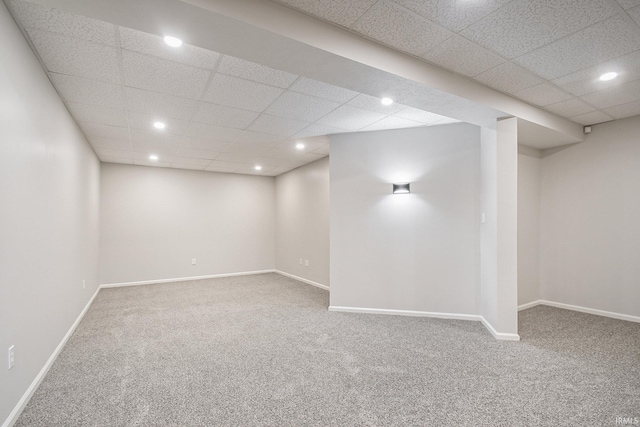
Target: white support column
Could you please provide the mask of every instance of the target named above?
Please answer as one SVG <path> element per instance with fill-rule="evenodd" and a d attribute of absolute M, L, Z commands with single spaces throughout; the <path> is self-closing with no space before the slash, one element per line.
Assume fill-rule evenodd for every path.
<path fill-rule="evenodd" d="M 517 145 L 517 118 L 509 118 L 498 121 L 496 130 L 483 127 L 481 141 L 481 168 L 482 208 L 484 221 L 481 232 L 481 314 L 487 327 L 497 339 L 518 340 L 517 315 Z"/>

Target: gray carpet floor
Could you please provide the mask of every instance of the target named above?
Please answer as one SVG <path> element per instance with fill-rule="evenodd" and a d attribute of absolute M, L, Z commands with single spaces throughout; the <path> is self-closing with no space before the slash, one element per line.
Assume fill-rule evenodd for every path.
<path fill-rule="evenodd" d="M 536 307 L 520 313 L 520 342 L 497 342 L 479 322 L 328 312 L 329 293 L 276 274 L 258 275 L 102 290 L 20 417 L 16 426 L 607 426 L 616 426 L 618 417 L 640 417 L 640 324 L 546 307 Z"/>

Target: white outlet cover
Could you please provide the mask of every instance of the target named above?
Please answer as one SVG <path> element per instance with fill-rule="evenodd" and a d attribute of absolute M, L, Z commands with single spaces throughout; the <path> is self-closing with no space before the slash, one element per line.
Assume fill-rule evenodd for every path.
<path fill-rule="evenodd" d="M 8 350 L 8 369 L 10 369 L 14 366 L 15 356 L 14 351 L 15 345 L 12 345 Z"/>

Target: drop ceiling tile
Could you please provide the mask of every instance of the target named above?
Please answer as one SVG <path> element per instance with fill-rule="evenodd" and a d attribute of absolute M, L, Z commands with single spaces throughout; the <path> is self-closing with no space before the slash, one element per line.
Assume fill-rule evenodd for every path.
<path fill-rule="evenodd" d="M 634 81 L 596 92 L 580 97 L 585 101 L 594 106 L 601 109 L 613 107 L 618 105 L 640 100 L 640 80 Z"/>
<path fill-rule="evenodd" d="M 255 168 L 251 165 L 249 165 L 238 169 L 235 173 L 242 174 L 253 175 L 264 176 L 264 175 L 269 173 L 269 171 L 273 169 L 273 168 L 269 166 L 265 166 L 261 165 L 263 169 L 259 170 L 255 170 Z"/>
<path fill-rule="evenodd" d="M 608 114 L 612 116 L 617 119 L 621 119 L 634 116 L 640 115 L 640 101 L 635 101 L 630 103 L 618 105 L 604 110 Z"/>
<path fill-rule="evenodd" d="M 377 112 L 386 115 L 390 115 L 395 113 L 401 110 L 406 107 L 400 104 L 394 103 L 390 105 L 382 105 L 381 98 L 375 97 L 364 94 L 360 94 L 345 104 L 355 107 Z M 392 93 L 389 97 L 393 98 Z"/>
<path fill-rule="evenodd" d="M 218 151 L 206 150 L 201 149 L 187 148 L 183 146 L 177 151 L 177 155 L 181 157 L 187 157 L 196 158 L 207 159 L 211 160 L 216 158 L 222 152 Z"/>
<path fill-rule="evenodd" d="M 573 96 L 549 83 L 542 83 L 542 84 L 531 87 L 519 92 L 517 92 L 513 95 L 523 100 L 540 106 L 544 106 L 568 100 L 574 97 Z"/>
<path fill-rule="evenodd" d="M 101 124 L 82 122 L 80 122 L 79 125 L 85 134 L 89 139 L 94 138 L 104 138 L 108 139 L 129 140 L 129 133 L 127 128 L 125 127 L 110 126 Z"/>
<path fill-rule="evenodd" d="M 640 26 L 640 6 L 627 10 L 627 12 L 632 19 L 636 22 L 636 24 Z"/>
<path fill-rule="evenodd" d="M 236 129 L 193 122 L 188 127 L 185 136 L 187 136 L 209 140 L 218 141 L 232 141 L 239 136 L 242 131 Z"/>
<path fill-rule="evenodd" d="M 513 63 L 507 62 L 484 72 L 474 77 L 478 81 L 501 91 L 512 94 L 544 82 L 541 78 Z"/>
<path fill-rule="evenodd" d="M 63 74 L 116 84 L 120 82 L 116 49 L 114 47 L 38 30 L 30 30 L 29 35 L 34 45 L 46 67 L 51 72 Z"/>
<path fill-rule="evenodd" d="M 157 155 L 161 161 L 169 161 L 168 158 L 173 158 L 176 154 L 178 150 L 177 146 L 168 145 L 156 143 L 150 143 L 134 142 L 131 149 L 135 158 L 140 159 L 148 160 L 148 156 L 151 154 Z"/>
<path fill-rule="evenodd" d="M 287 137 L 296 133 L 307 127 L 311 123 L 293 119 L 275 116 L 266 114 L 261 114 L 247 129 L 256 132 L 265 133 Z"/>
<path fill-rule="evenodd" d="M 265 110 L 265 113 L 281 117 L 297 119 L 308 122 L 313 122 L 340 106 L 341 104 L 336 102 L 291 91 L 286 91 Z"/>
<path fill-rule="evenodd" d="M 154 114 L 138 113 L 140 112 L 129 111 L 128 116 L 128 121 L 130 129 L 139 129 L 161 134 L 162 133 L 178 135 L 184 134 L 189 122 L 185 120 L 177 119 Z M 166 124 L 165 129 L 159 130 L 155 129 L 153 125 L 156 121 L 160 121 Z"/>
<path fill-rule="evenodd" d="M 156 35 L 143 32 L 128 28 L 120 27 L 119 29 L 121 46 L 124 49 L 142 53 L 178 62 L 187 65 L 208 69 L 214 69 L 221 55 L 216 52 L 183 43 L 180 47 L 174 48 L 169 46 L 164 42 L 163 37 Z"/>
<path fill-rule="evenodd" d="M 152 144 L 156 144 L 164 146 L 179 147 L 182 142 L 182 137 L 177 135 L 168 134 L 163 132 L 152 130 L 130 129 L 129 132 L 132 143 Z"/>
<path fill-rule="evenodd" d="M 330 100 L 341 103 L 344 103 L 357 96 L 358 92 L 304 77 L 300 77 L 289 89 L 290 90 Z"/>
<path fill-rule="evenodd" d="M 577 98 L 572 99 L 555 104 L 546 106 L 545 109 L 564 117 L 571 117 L 595 111 L 597 109 Z"/>
<path fill-rule="evenodd" d="M 270 157 L 258 157 L 254 159 L 255 163 L 262 165 L 266 165 L 275 168 L 282 167 L 286 167 L 291 168 L 295 167 L 301 163 L 299 159 L 290 159 Z"/>
<path fill-rule="evenodd" d="M 640 0 L 617 0 L 619 4 L 624 8 L 622 9 L 628 9 L 632 8 L 636 6 L 640 6 Z"/>
<path fill-rule="evenodd" d="M 453 31 L 458 32 L 470 25 L 476 22 L 507 3 L 512 0 L 459 1 L 443 0 L 393 0 L 397 3 L 430 20 L 435 22 Z"/>
<path fill-rule="evenodd" d="M 271 176 L 275 177 L 287 172 L 293 169 L 293 167 L 276 167 L 263 174 L 265 176 Z"/>
<path fill-rule="evenodd" d="M 333 134 L 349 132 L 349 130 L 345 129 L 322 125 L 314 123 L 297 133 L 292 137 L 297 138 L 303 138 L 324 135 L 329 135 Z"/>
<path fill-rule="evenodd" d="M 79 122 L 89 122 L 114 126 L 125 127 L 127 126 L 127 122 L 125 110 L 89 104 L 83 104 L 72 102 L 67 102 L 67 106 L 74 119 Z"/>
<path fill-rule="evenodd" d="M 631 27 L 621 16 L 615 16 L 562 39 L 543 47 L 514 60 L 519 64 L 545 78 L 552 79 L 592 66 L 599 63 L 637 50 L 640 45 L 640 32 Z"/>
<path fill-rule="evenodd" d="M 273 148 L 263 153 L 261 161 L 266 164 L 277 165 L 289 164 L 298 163 L 302 161 L 302 156 L 306 153 L 299 152 L 289 149 L 281 149 Z M 271 160 L 269 159 L 277 159 L 277 161 Z"/>
<path fill-rule="evenodd" d="M 253 163 L 256 158 L 256 155 L 251 155 L 239 153 L 222 153 L 216 158 L 215 163 L 221 162 L 244 163 Z"/>
<path fill-rule="evenodd" d="M 343 26 L 348 27 L 352 24 L 370 8 L 378 0 L 351 0 L 347 1 L 341 0 L 277 0 L 281 3 L 288 5 Z"/>
<path fill-rule="evenodd" d="M 386 117 L 387 116 L 383 114 L 346 105 L 343 105 L 326 116 L 320 119 L 317 123 L 323 125 L 346 129 L 354 131 L 360 129 Z"/>
<path fill-rule="evenodd" d="M 260 114 L 252 111 L 238 109 L 236 108 L 201 102 L 199 105 L 198 111 L 194 117 L 193 120 L 197 122 L 220 126 L 229 127 L 239 129 L 244 129 L 256 119 Z"/>
<path fill-rule="evenodd" d="M 211 171 L 232 172 L 240 168 L 245 166 L 246 163 L 242 162 L 233 162 L 213 160 L 208 166 L 205 170 Z"/>
<path fill-rule="evenodd" d="M 318 136 L 320 137 L 300 138 L 292 138 L 282 142 L 273 148 L 284 150 L 289 150 L 301 152 L 312 152 L 321 147 L 329 143 L 329 137 L 325 136 Z M 296 148 L 296 145 L 300 143 L 304 144 L 304 148 L 300 149 Z"/>
<path fill-rule="evenodd" d="M 569 120 L 585 125 L 592 125 L 609 121 L 613 120 L 613 118 L 607 114 L 601 111 L 593 111 L 595 112 L 588 113 L 581 115 L 573 117 Z"/>
<path fill-rule="evenodd" d="M 360 18 L 351 28 L 360 33 L 373 39 L 403 51 L 416 55 L 420 55 L 451 36 L 451 32 L 404 9 L 386 1 L 379 1 Z"/>
<path fill-rule="evenodd" d="M 190 149 L 196 149 L 200 150 L 216 152 L 220 152 L 224 151 L 229 144 L 229 142 L 221 141 L 214 141 L 198 138 L 186 137 L 182 137 L 182 143 L 181 148 Z"/>
<path fill-rule="evenodd" d="M 267 145 L 275 145 L 285 139 L 283 136 L 250 131 L 246 130 L 239 136 L 233 142 L 240 143 L 261 143 Z"/>
<path fill-rule="evenodd" d="M 225 55 L 222 60 L 217 72 L 224 74 L 242 78 L 249 80 L 282 88 L 287 88 L 295 81 L 298 76 L 293 74 L 282 71 L 251 62 L 227 55 Z"/>
<path fill-rule="evenodd" d="M 99 147 L 95 149 L 99 157 L 112 157 L 126 159 L 132 159 L 132 154 L 130 150 L 123 150 L 104 148 Z"/>
<path fill-rule="evenodd" d="M 207 167 L 202 165 L 188 164 L 184 164 L 176 162 L 172 162 L 174 163 L 171 163 L 171 168 L 177 169 L 190 170 L 204 171 Z"/>
<path fill-rule="evenodd" d="M 374 131 L 392 129 L 405 128 L 425 126 L 423 123 L 418 122 L 395 116 L 391 116 L 383 119 L 361 129 L 363 131 Z"/>
<path fill-rule="evenodd" d="M 126 158 L 107 156 L 99 156 L 99 158 L 102 162 L 106 163 L 127 164 L 133 164 L 133 160 L 130 158 Z"/>
<path fill-rule="evenodd" d="M 432 124 L 444 118 L 444 116 L 411 107 L 408 107 L 395 114 L 395 116 L 406 119 L 422 123 L 423 124 Z"/>
<path fill-rule="evenodd" d="M 234 77 L 221 74 L 215 74 L 203 100 L 211 103 L 233 107 L 256 112 L 262 112 L 283 93 L 283 89 Z"/>
<path fill-rule="evenodd" d="M 175 156 L 172 161 L 173 165 L 184 165 L 199 166 L 203 169 L 211 163 L 211 160 L 209 159 L 196 158 L 188 157 Z"/>
<path fill-rule="evenodd" d="M 91 138 L 90 143 L 94 148 L 103 148 L 120 150 L 131 151 L 131 142 L 127 139 L 115 139 L 95 138 Z"/>
<path fill-rule="evenodd" d="M 98 43 L 114 46 L 115 42 L 114 32 L 115 30 L 113 25 L 105 22 L 51 8 L 20 0 L 15 0 L 10 2 L 11 8 L 20 23 L 27 29 L 38 29 L 81 39 Z"/>
<path fill-rule="evenodd" d="M 125 105 L 121 87 L 117 85 L 85 79 L 59 74 L 51 73 L 50 77 L 55 87 L 59 92 L 65 101 L 70 102 L 85 104 L 97 105 L 110 108 L 124 109 Z"/>
<path fill-rule="evenodd" d="M 462 37 L 458 36 L 453 36 L 420 56 L 425 59 L 439 66 L 466 76 L 472 77 L 505 62 L 501 57 Z"/>
<path fill-rule="evenodd" d="M 160 117 L 173 118 L 184 120 L 189 120 L 195 113 L 198 106 L 198 102 L 194 100 L 133 88 L 125 88 L 126 93 L 128 110 L 153 115 Z"/>
<path fill-rule="evenodd" d="M 210 75 L 210 71 L 130 51 L 123 50 L 122 54 L 123 68 L 125 84 L 128 86 L 155 91 L 185 98 L 196 99 L 200 98 L 204 90 Z"/>
<path fill-rule="evenodd" d="M 549 0 L 514 0 L 469 27 L 460 33 L 464 37 L 507 58 L 515 58 L 605 19 L 615 14 L 615 10 L 608 2 L 600 0 L 569 0 L 565 1 Z"/>
<path fill-rule="evenodd" d="M 620 85 L 631 81 L 640 79 L 640 50 L 636 51 L 602 63 L 595 66 L 566 75 L 553 80 L 553 83 L 574 94 L 579 96 Z M 614 71 L 618 73 L 618 77 L 613 80 L 604 82 L 598 79 L 603 74 L 610 71 Z"/>
<path fill-rule="evenodd" d="M 260 155 L 266 151 L 270 149 L 271 146 L 265 144 L 255 143 L 241 143 L 233 142 L 226 148 L 225 153 L 233 153 L 249 155 Z"/>

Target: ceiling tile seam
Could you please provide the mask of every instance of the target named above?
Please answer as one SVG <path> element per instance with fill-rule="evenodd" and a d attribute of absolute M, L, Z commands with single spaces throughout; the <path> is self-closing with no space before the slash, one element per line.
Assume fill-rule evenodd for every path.
<path fill-rule="evenodd" d="M 615 0 L 608 0 L 610 5 L 615 9 L 616 9 L 619 15 L 630 25 L 636 30 L 636 32 L 640 33 L 640 24 L 637 23 L 619 3 Z"/>
<path fill-rule="evenodd" d="M 186 126 L 184 132 L 181 144 L 178 147 L 176 151 L 176 157 L 178 157 L 178 153 L 180 152 L 184 145 L 187 131 L 190 127 L 204 102 L 203 99 L 205 95 L 210 87 L 213 78 L 221 64 L 224 55 L 219 54 L 214 65 L 210 71 L 209 69 L 209 76 L 205 85 L 197 101 L 197 105 L 188 121 Z M 214 159 L 221 155 L 219 154 L 212 158 L 205 168 L 209 166 Z M 228 149 L 229 145 L 228 143 L 224 150 Z"/>
<path fill-rule="evenodd" d="M 470 27 L 484 19 L 488 18 L 492 15 L 497 13 L 502 9 L 514 2 L 516 0 L 510 0 L 504 4 L 493 11 L 483 16 L 472 22 L 455 34 L 461 35 L 459 34 L 464 31 Z"/>
<path fill-rule="evenodd" d="M 129 117 L 129 111 L 128 104 L 129 104 L 125 88 L 125 82 L 122 52 L 120 41 L 119 26 L 113 24 L 114 30 L 115 45 L 116 51 L 116 55 L 118 63 L 118 70 L 120 82 L 120 91 L 123 99 L 124 105 L 124 109 L 127 126 L 127 132 L 129 140 L 129 149 L 131 153 L 131 157 L 133 161 L 133 146 L 131 133 L 131 129 Z"/>
<path fill-rule="evenodd" d="M 383 2 L 385 0 L 377 0 L 359 16 L 351 23 L 350 23 L 348 27 L 344 27 L 342 28 L 347 28 L 351 29 L 354 26 L 359 23 L 361 19 L 365 16 L 371 11 L 376 8 L 379 4 Z M 314 16 L 312 16 L 316 18 L 318 17 Z M 341 25 L 339 26 L 342 27 Z"/>

